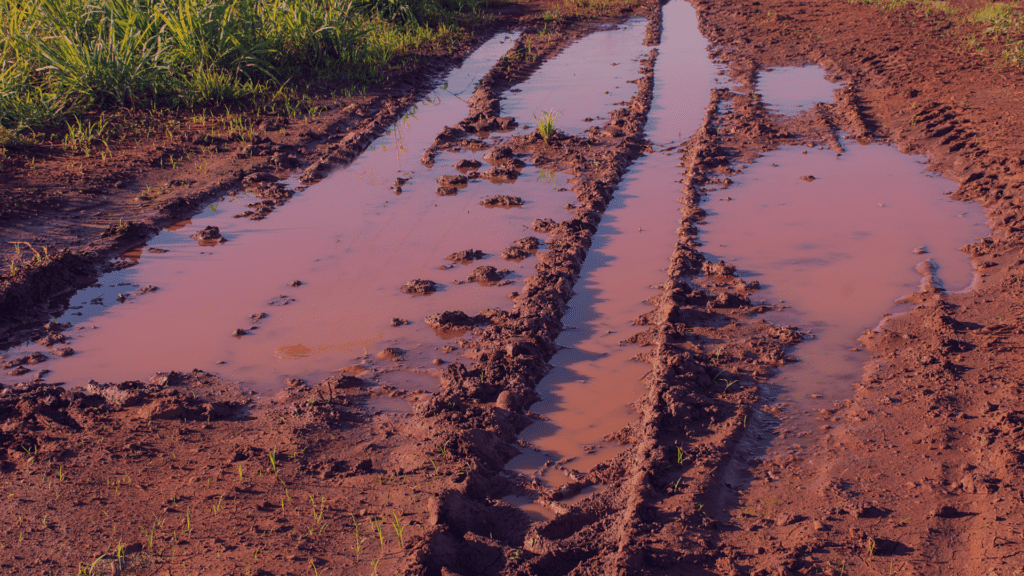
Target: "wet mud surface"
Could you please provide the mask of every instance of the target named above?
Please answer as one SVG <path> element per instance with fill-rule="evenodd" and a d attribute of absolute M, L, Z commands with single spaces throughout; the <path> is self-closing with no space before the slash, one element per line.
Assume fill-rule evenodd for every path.
<path fill-rule="evenodd" d="M 270 133 L 239 144 L 216 178 L 178 175 L 195 181 L 160 201 L 78 190 L 55 212 L 13 199 L 3 215 L 18 270 L 0 280 L 5 346 L 0 394 L 0 480 L 6 500 L 0 567 L 9 573 L 98 574 L 1016 574 L 1024 557 L 1021 470 L 1021 227 L 1020 73 L 948 49 L 940 21 L 909 25 L 865 5 L 824 2 L 673 2 L 638 5 L 605 19 L 546 21 L 540 4 L 502 21 L 502 46 L 437 125 L 415 124 L 429 115 L 422 104 L 456 63 L 437 61 L 437 73 L 311 119 L 291 141 Z M 853 320 L 834 345 L 860 349 L 827 392 L 789 385 L 830 330 L 809 320 L 799 295 L 771 274 L 797 275 L 765 255 L 727 251 L 749 225 L 729 212 L 774 172 L 787 174 L 788 200 L 810 207 L 798 193 L 849 184 L 836 163 L 853 165 L 852 173 L 908 171 L 880 205 L 912 185 L 910 215 L 926 214 L 931 203 L 973 202 L 974 224 L 958 231 L 946 220 L 873 222 L 898 233 L 873 250 L 897 257 L 894 292 L 843 306 Z M 546 76 L 586 42 L 612 46 L 565 102 L 591 93 L 595 111 L 567 116 L 547 141 L 535 132 L 538 114 L 561 104 L 540 97 L 558 83 Z M 777 71 L 814 74 L 818 65 L 834 84 L 789 79 L 779 91 L 761 82 Z M 697 62 L 685 81 L 665 70 L 682 52 Z M 852 277 L 878 276 L 887 258 L 874 257 Z M 833 201 L 824 204 L 855 219 L 876 219 Z M 787 216 L 764 207 L 760 216 L 779 226 Z M 126 178 L 112 169 L 96 171 L 101 181 Z M 137 177 L 168 178 L 156 168 Z M 862 239 L 881 235 L 855 226 Z"/>

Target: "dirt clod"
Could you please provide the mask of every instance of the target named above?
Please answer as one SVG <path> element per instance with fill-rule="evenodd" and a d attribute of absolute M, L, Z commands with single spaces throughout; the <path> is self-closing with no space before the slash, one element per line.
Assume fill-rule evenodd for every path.
<path fill-rule="evenodd" d="M 400 291 L 407 294 L 416 295 L 428 295 L 436 292 L 438 288 L 438 284 L 430 280 L 415 279 L 407 282 L 400 288 Z"/>

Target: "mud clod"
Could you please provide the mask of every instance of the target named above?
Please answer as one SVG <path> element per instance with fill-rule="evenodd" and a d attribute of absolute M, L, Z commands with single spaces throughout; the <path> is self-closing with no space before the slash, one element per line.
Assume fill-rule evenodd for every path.
<path fill-rule="evenodd" d="M 202 246 L 211 246 L 228 241 L 221 234 L 219 227 L 213 226 L 207 226 L 207 227 L 189 237 L 197 240 Z"/>
<path fill-rule="evenodd" d="M 400 348 L 394 347 L 387 347 L 376 354 L 376 357 L 383 360 L 395 361 L 399 361 L 404 359 L 406 352 Z"/>
<path fill-rule="evenodd" d="M 479 177 L 486 179 L 493 183 L 511 183 L 516 181 L 520 174 L 518 171 L 510 168 L 498 167 L 493 167 L 479 174 Z"/>
<path fill-rule="evenodd" d="M 511 271 L 505 270 L 499 270 L 492 266 L 480 266 L 475 269 L 467 279 L 468 282 L 477 282 L 483 284 L 492 284 L 500 281 Z"/>
<path fill-rule="evenodd" d="M 524 201 L 520 198 L 515 196 L 497 195 L 498 196 L 489 197 L 479 203 L 486 207 L 506 207 L 504 208 L 518 207 L 524 205 Z"/>
<path fill-rule="evenodd" d="M 531 225 L 532 230 L 539 233 L 549 233 L 556 229 L 558 225 L 554 220 L 548 219 L 535 219 Z"/>
<path fill-rule="evenodd" d="M 468 183 L 468 178 L 464 175 L 443 175 L 437 179 L 437 183 L 442 187 L 453 187 L 460 188 L 465 187 Z"/>
<path fill-rule="evenodd" d="M 464 174 L 474 171 L 478 170 L 482 164 L 480 161 L 472 159 L 461 159 L 453 166 L 458 170 Z"/>
<path fill-rule="evenodd" d="M 404 284 L 400 289 L 401 292 L 413 295 L 428 295 L 438 291 L 438 284 L 430 280 L 415 279 Z"/>
<path fill-rule="evenodd" d="M 473 249 L 468 249 L 448 255 L 445 259 L 455 262 L 467 262 L 481 259 L 485 257 L 485 255 L 482 251 Z"/>
<path fill-rule="evenodd" d="M 476 317 L 472 317 L 461 311 L 445 311 L 425 318 L 426 324 L 436 330 L 440 330 L 444 331 L 470 328 L 480 322 L 480 318 Z"/>
<path fill-rule="evenodd" d="M 520 261 L 534 254 L 538 251 L 541 242 L 538 238 L 530 236 L 515 241 L 512 245 L 505 249 L 500 253 L 500 257 L 506 260 Z"/>

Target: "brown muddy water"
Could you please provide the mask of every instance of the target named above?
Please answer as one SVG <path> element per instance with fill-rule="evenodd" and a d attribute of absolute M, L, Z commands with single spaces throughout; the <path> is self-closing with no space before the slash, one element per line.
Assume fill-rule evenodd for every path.
<path fill-rule="evenodd" d="M 572 44 L 555 58 L 546 62 L 525 81 L 506 92 L 502 97 L 502 115 L 516 116 L 520 123 L 519 131 L 529 131 L 537 125 L 534 117 L 540 117 L 544 112 L 554 113 L 556 129 L 572 135 L 579 135 L 592 125 L 600 125 L 607 117 L 608 113 L 633 97 L 640 68 L 639 60 L 650 50 L 643 45 L 647 20 L 642 18 L 634 18 L 614 28 L 593 33 Z"/>
<path fill-rule="evenodd" d="M 444 127 L 462 119 L 468 111 L 464 103 L 479 79 L 512 46 L 513 36 L 501 35 L 482 46 L 429 97 L 354 163 L 305 190 L 261 222 L 233 218 L 251 199 L 241 195 L 223 200 L 201 214 L 156 236 L 144 250 L 127 255 L 139 264 L 103 277 L 97 286 L 75 295 L 67 312 L 59 320 L 73 323 L 68 344 L 77 354 L 46 362 L 47 380 L 81 386 L 89 379 L 104 381 L 145 379 L 157 371 L 203 369 L 264 391 L 279 389 L 289 376 L 313 380 L 354 365 L 368 369 L 386 383 L 411 390 L 435 390 L 437 383 L 427 370 L 435 358 L 452 359 L 459 346 L 456 340 L 443 340 L 424 324 L 423 317 L 449 309 L 475 314 L 486 308 L 511 308 L 507 297 L 533 269 L 533 256 L 518 262 L 501 260 L 497 254 L 518 239 L 532 235 L 528 225 L 536 218 L 564 219 L 565 205 L 576 200 L 563 177 L 527 165 L 513 185 L 473 180 L 455 196 L 437 196 L 438 177 L 459 174 L 453 165 L 461 159 L 482 158 L 482 153 L 441 153 L 431 170 L 420 165 L 418 157 Z M 464 282 L 479 264 L 510 270 L 505 287 Z M 402 294 L 398 288 L 413 278 L 438 282 L 438 292 L 424 297 Z M 479 204 L 485 197 L 502 193 L 523 197 L 525 205 L 513 209 L 488 208 Z M 228 242 L 204 246 L 189 237 L 207 226 L 217 226 Z M 488 256 L 470 264 L 453 264 L 444 257 L 467 248 L 481 250 Z M 405 354 L 401 361 L 376 357 L 386 347 L 400 348 Z M 9 352 L 23 354 L 46 349 L 32 342 Z M 398 177 L 407 179 L 399 195 L 392 187 Z M 394 317 L 411 322 L 393 327 Z"/>
<path fill-rule="evenodd" d="M 921 263 L 929 260 L 935 279 L 949 291 L 968 290 L 974 278 L 971 260 L 959 248 L 989 234 L 983 209 L 978 204 L 955 201 L 945 196 L 958 188 L 955 182 L 925 171 L 924 160 L 881 144 L 863 145 L 846 141 L 847 152 L 838 156 L 834 151 L 791 147 L 767 153 L 735 179 L 734 185 L 712 192 L 704 205 L 709 215 L 700 235 L 709 261 L 724 260 L 736 266 L 741 278 L 759 281 L 763 288 L 751 298 L 773 304 L 783 303 L 786 308 L 763 315 L 770 322 L 794 325 L 813 336 L 794 349 L 798 362 L 784 366 L 772 383 L 778 386 L 779 400 L 789 404 L 797 424 L 812 424 L 808 410 L 830 407 L 851 395 L 853 385 L 860 380 L 868 354 L 856 351 L 860 334 L 877 325 L 884 315 L 907 310 L 897 300 L 918 290 L 924 278 Z"/>
<path fill-rule="evenodd" d="M 768 109 L 784 115 L 795 115 L 810 109 L 817 103 L 831 103 L 834 98 L 834 92 L 839 86 L 827 80 L 823 69 L 818 66 L 805 66 L 803 67 L 780 67 L 764 71 L 759 74 L 758 89 Z"/>
<path fill-rule="evenodd" d="M 651 309 L 645 300 L 657 294 L 664 280 L 680 217 L 678 152 L 665 151 L 685 140 L 699 128 L 718 72 L 708 55 L 706 42 L 699 32 L 694 8 L 682 0 L 674 0 L 664 6 L 664 30 L 655 69 L 655 91 L 647 133 L 656 151 L 638 160 L 620 185 L 601 222 L 581 272 L 557 343 L 563 347 L 551 360 L 552 370 L 537 387 L 542 399 L 530 409 L 543 416 L 519 436 L 534 448 L 525 450 L 506 467 L 534 479 L 547 488 L 555 488 L 567 482 L 574 471 L 585 472 L 627 448 L 603 439 L 627 425 L 636 415 L 630 406 L 643 392 L 642 379 L 650 365 L 631 360 L 641 349 L 621 342 L 639 331 L 633 320 Z M 521 496 L 508 499 L 538 519 L 551 516 L 554 512 Z M 571 48 L 552 63 L 569 70 L 560 60 L 572 56 Z"/>

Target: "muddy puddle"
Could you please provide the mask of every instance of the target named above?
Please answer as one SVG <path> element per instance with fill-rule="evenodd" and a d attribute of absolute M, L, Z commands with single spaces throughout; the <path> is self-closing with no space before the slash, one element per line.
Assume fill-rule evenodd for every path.
<path fill-rule="evenodd" d="M 769 110 L 785 115 L 795 115 L 808 110 L 818 103 L 831 103 L 834 98 L 834 90 L 841 86 L 826 79 L 824 70 L 818 66 L 809 66 L 797 67 L 780 67 L 763 71 L 758 76 L 758 91 Z"/>
<path fill-rule="evenodd" d="M 735 184 L 712 193 L 704 205 L 709 215 L 700 237 L 710 261 L 724 260 L 737 267 L 737 275 L 748 281 L 757 280 L 763 288 L 751 300 L 785 304 L 785 308 L 763 315 L 768 321 L 796 326 L 813 336 L 795 348 L 796 363 L 787 364 L 773 381 L 780 389 L 779 399 L 790 404 L 798 422 L 811 422 L 809 410 L 829 407 L 850 396 L 852 385 L 860 380 L 868 354 L 856 351 L 860 334 L 876 326 L 884 315 L 907 310 L 897 300 L 920 289 L 923 280 L 943 285 L 948 292 L 967 289 L 974 279 L 971 261 L 959 248 L 989 234 L 983 210 L 978 204 L 955 201 L 944 195 L 956 190 L 956 182 L 925 172 L 923 158 L 905 155 L 886 145 L 845 142 L 848 152 L 838 156 L 834 151 L 791 147 L 766 154 L 735 178 Z"/>
<path fill-rule="evenodd" d="M 615 28 L 592 33 L 571 45 L 560 54 L 542 65 L 529 79 L 502 94 L 502 115 L 515 116 L 521 123 L 520 131 L 529 131 L 537 125 L 536 117 L 548 112 L 555 114 L 555 128 L 571 135 L 579 135 L 592 125 L 601 125 L 609 113 L 633 97 L 640 68 L 639 60 L 650 50 L 643 45 L 647 19 L 633 18 Z"/>
<path fill-rule="evenodd" d="M 624 427 L 637 416 L 630 406 L 644 391 L 642 380 L 651 366 L 632 359 L 642 349 L 622 342 L 639 331 L 633 320 L 651 309 L 645 300 L 657 294 L 666 278 L 669 251 L 675 243 L 679 217 L 679 159 L 675 147 L 698 129 L 716 79 L 716 68 L 708 57 L 705 41 L 698 31 L 695 12 L 687 2 L 676 0 L 664 6 L 664 31 L 655 70 L 655 92 L 647 134 L 654 144 L 654 151 L 638 160 L 621 183 L 600 224 L 563 321 L 565 328 L 556 341 L 562 348 L 551 360 L 553 369 L 537 387 L 542 399 L 530 409 L 544 417 L 527 428 L 519 437 L 536 449 L 526 449 L 506 466 L 536 480 L 546 488 L 556 488 L 570 480 L 572 472 L 586 472 L 627 448 L 604 438 Z M 554 512 L 521 496 L 509 499 L 536 518 L 550 517 Z"/>
<path fill-rule="evenodd" d="M 528 227 L 535 218 L 563 219 L 566 204 L 576 200 L 562 176 L 526 165 L 513 184 L 472 180 L 449 196 L 438 196 L 438 178 L 460 174 L 454 166 L 460 160 L 482 160 L 483 152 L 438 153 L 433 168 L 424 168 L 417 159 L 440 131 L 467 115 L 465 102 L 480 77 L 508 50 L 514 37 L 504 34 L 483 45 L 433 93 L 351 165 L 302 191 L 259 223 L 237 217 L 254 198 L 243 194 L 224 199 L 195 217 L 158 234 L 145 249 L 128 255 L 138 264 L 103 277 L 97 286 L 77 293 L 60 321 L 73 323 L 62 346 L 74 349 L 74 355 L 45 361 L 45 380 L 83 386 L 91 378 L 102 382 L 147 378 L 158 371 L 202 369 L 265 391 L 278 390 L 289 377 L 316 380 L 342 369 L 407 390 L 436 390 L 437 380 L 422 371 L 457 357 L 459 333 L 438 335 L 423 321 L 428 315 L 458 309 L 474 315 L 488 308 L 511 308 L 507 295 L 533 272 L 534 255 L 518 261 L 501 259 L 498 254 L 516 241 L 534 234 Z M 406 282 L 419 279 L 436 282 L 436 291 L 427 295 L 406 294 L 399 290 Z M 483 206 L 485 198 L 511 193 L 523 200 L 523 205 L 506 209 Z M 493 266 L 499 278 L 477 282 L 468 280 L 479 266 Z M 5 352 L 9 356 L 51 351 L 32 342 Z M 477 260 L 454 262 L 447 256 L 465 250 L 480 250 Z M 225 240 L 197 240 L 194 236 L 213 225 Z M 22 381 L 35 374 L 0 376 L 4 382 Z"/>

